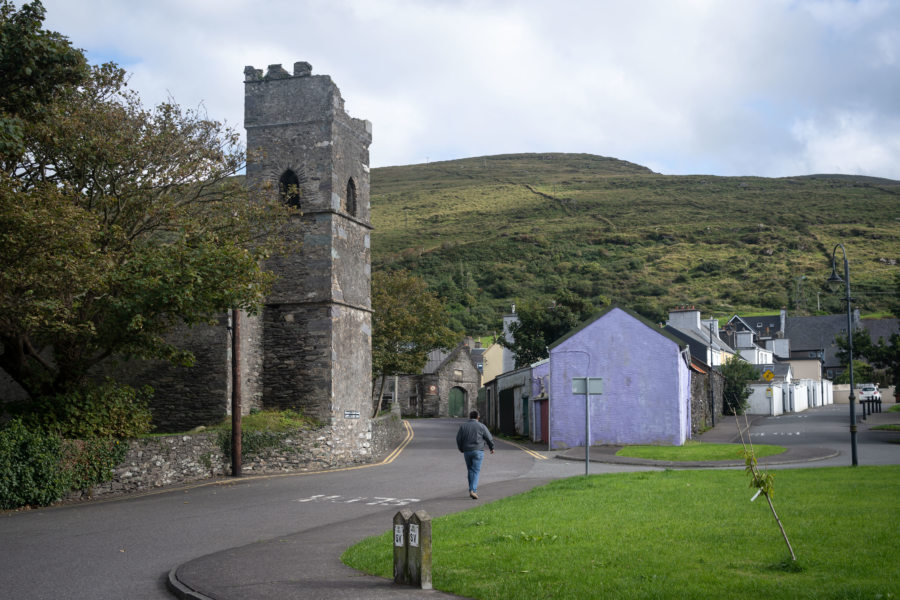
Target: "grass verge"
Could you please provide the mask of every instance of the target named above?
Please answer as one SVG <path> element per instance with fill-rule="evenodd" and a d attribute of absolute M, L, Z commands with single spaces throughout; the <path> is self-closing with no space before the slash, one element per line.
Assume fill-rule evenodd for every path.
<path fill-rule="evenodd" d="M 742 453 L 743 446 L 739 444 L 706 443 L 688 440 L 683 446 L 663 446 L 641 445 L 627 446 L 618 451 L 615 455 L 637 458 L 670 461 L 704 461 L 743 460 Z M 758 458 L 776 455 L 782 453 L 786 450 L 784 447 L 772 445 L 753 445 L 754 450 Z"/>
<path fill-rule="evenodd" d="M 898 431 L 900 431 L 900 424 L 887 424 L 881 425 L 871 427 L 870 429 L 875 430 Z"/>
<path fill-rule="evenodd" d="M 774 502 L 799 559 L 793 564 L 765 501 L 751 502 L 747 475 L 740 470 L 643 472 L 570 478 L 466 511 L 433 520 L 433 583 L 437 589 L 477 599 L 691 598 L 850 599 L 900 597 L 900 564 L 896 560 L 900 513 L 897 502 L 900 491 L 900 466 L 782 470 L 776 473 Z M 346 565 L 390 579 L 392 567 L 391 531 L 350 548 L 342 557 Z"/>

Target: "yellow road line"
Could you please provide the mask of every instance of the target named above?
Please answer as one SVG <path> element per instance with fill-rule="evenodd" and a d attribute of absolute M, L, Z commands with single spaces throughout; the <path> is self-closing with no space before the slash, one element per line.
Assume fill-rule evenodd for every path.
<path fill-rule="evenodd" d="M 505 439 L 500 441 L 502 441 L 511 445 L 523 451 L 533 457 L 540 460 L 547 460 L 549 457 L 546 456 L 530 449 L 514 442 Z"/>
<path fill-rule="evenodd" d="M 408 421 L 404 420 L 402 422 L 406 430 L 406 436 L 403 442 L 390 454 L 379 464 L 388 464 L 394 461 L 413 439 L 414 433 L 411 426 Z"/>

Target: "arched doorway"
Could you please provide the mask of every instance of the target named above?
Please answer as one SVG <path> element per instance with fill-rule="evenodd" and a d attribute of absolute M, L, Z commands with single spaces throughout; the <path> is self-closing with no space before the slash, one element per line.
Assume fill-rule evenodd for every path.
<path fill-rule="evenodd" d="M 466 417 L 466 391 L 462 388 L 458 387 L 454 387 L 450 389 L 449 402 L 449 415 L 452 417 Z"/>

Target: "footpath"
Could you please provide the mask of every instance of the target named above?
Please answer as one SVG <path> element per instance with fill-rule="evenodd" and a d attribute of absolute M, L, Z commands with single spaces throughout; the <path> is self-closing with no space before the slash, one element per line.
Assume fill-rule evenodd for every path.
<path fill-rule="evenodd" d="M 379 513 L 205 556 L 179 566 L 168 573 L 167 586 L 177 598 L 195 600 L 288 600 L 299 599 L 334 600 L 366 599 L 371 600 L 461 598 L 442 592 L 395 585 L 391 580 L 364 574 L 343 564 L 339 558 L 346 549 L 366 537 L 378 535 L 389 529 L 396 509 L 389 509 Z M 743 466 L 743 461 L 685 462 L 656 461 L 615 456 L 618 447 L 590 447 L 590 462 L 671 468 L 715 468 Z M 518 494 L 547 483 L 551 480 L 522 478 L 480 486 L 479 494 L 488 501 Z M 838 454 L 834 449 L 821 447 L 793 446 L 783 454 L 765 458 L 768 465 L 810 462 L 829 458 Z M 732 443 L 741 441 L 734 416 L 717 418 L 716 427 L 698 436 L 703 442 Z M 429 500 L 428 515 L 436 517 L 472 508 L 469 498 L 447 497 Z M 544 453 L 559 459 L 584 461 L 584 447 Z M 869 415 L 868 425 L 897 421 L 896 413 Z"/>

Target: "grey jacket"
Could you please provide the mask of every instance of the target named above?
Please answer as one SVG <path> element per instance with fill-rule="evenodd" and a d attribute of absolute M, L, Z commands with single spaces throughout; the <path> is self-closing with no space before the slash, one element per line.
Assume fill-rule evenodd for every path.
<path fill-rule="evenodd" d="M 484 450 L 485 442 L 491 450 L 495 449 L 492 436 L 486 426 L 475 419 L 470 419 L 459 427 L 456 439 L 458 448 L 460 452 L 476 450 Z"/>

